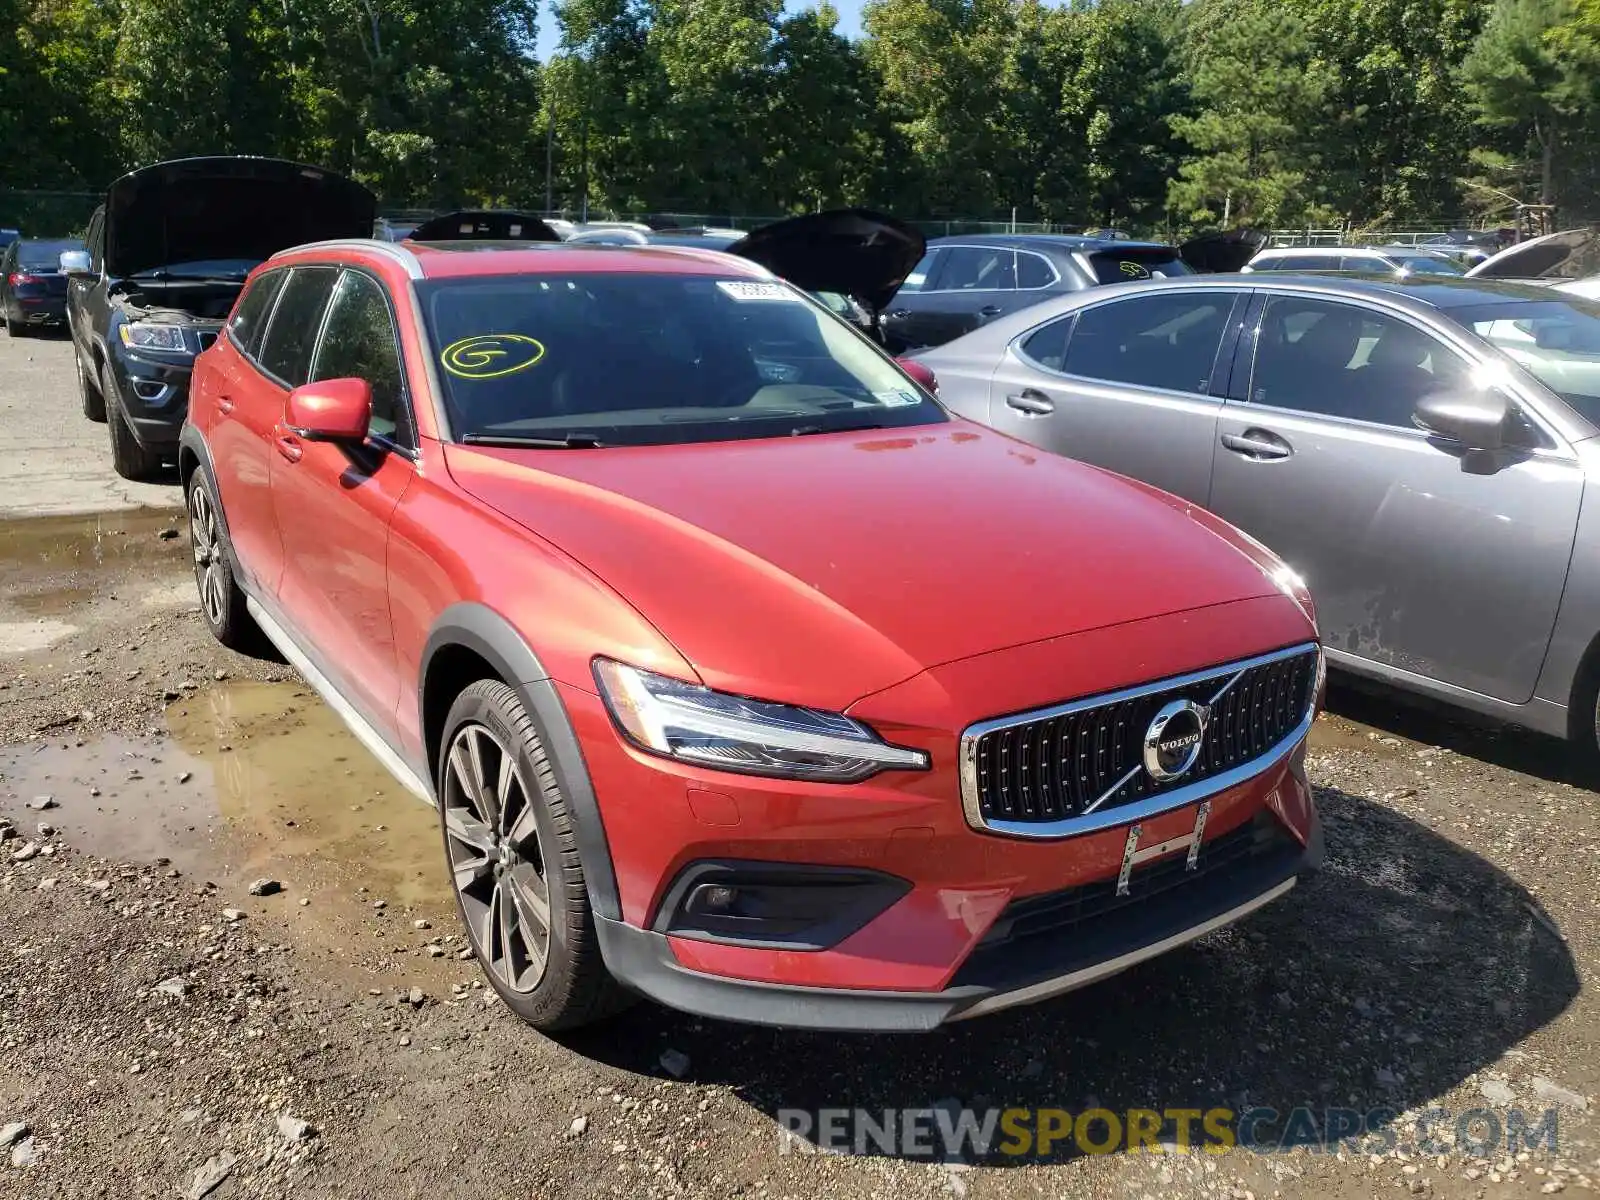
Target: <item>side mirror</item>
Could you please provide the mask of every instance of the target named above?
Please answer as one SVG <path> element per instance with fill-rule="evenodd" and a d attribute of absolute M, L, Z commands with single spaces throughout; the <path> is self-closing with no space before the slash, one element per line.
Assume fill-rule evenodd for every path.
<path fill-rule="evenodd" d="M 284 424 L 301 437 L 311 441 L 360 442 L 368 435 L 371 417 L 371 388 L 367 381 L 359 378 L 338 378 L 309 383 L 293 389 L 286 400 Z"/>
<path fill-rule="evenodd" d="M 938 395 L 938 384 L 936 376 L 932 369 L 919 361 L 908 358 L 897 358 L 896 362 L 902 370 L 925 389 L 934 395 Z"/>
<path fill-rule="evenodd" d="M 1425 397 L 1416 404 L 1413 422 L 1426 432 L 1457 443 L 1467 450 L 1498 451 L 1507 444 L 1515 424 L 1515 411 L 1510 401 L 1498 391 L 1461 394 L 1443 394 Z"/>
<path fill-rule="evenodd" d="M 58 268 L 61 274 L 69 278 L 84 279 L 94 278 L 91 257 L 87 251 L 74 250 L 62 252 L 58 259 Z"/>

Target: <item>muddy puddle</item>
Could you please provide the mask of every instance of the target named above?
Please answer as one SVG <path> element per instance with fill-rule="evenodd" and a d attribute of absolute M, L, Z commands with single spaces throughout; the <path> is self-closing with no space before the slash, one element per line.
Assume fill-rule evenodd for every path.
<path fill-rule="evenodd" d="M 82 622 L 75 618 L 100 601 L 134 602 L 149 608 L 175 608 L 194 603 L 193 584 L 187 581 L 189 555 L 182 510 L 137 510 L 132 512 L 89 516 L 26 518 L 0 522 L 0 579 L 5 583 L 0 598 L 0 654 L 20 654 L 48 647 L 76 632 Z"/>
<path fill-rule="evenodd" d="M 164 539 L 160 536 L 165 529 L 181 530 L 185 516 L 182 510 L 141 509 L 124 512 L 83 516 L 53 516 L 0 521 L 0 566 L 9 578 L 20 572 L 65 571 L 139 562 L 144 559 L 172 555 L 176 539 Z"/>
<path fill-rule="evenodd" d="M 398 954 L 421 953 L 428 938 L 453 934 L 457 927 L 435 812 L 396 784 L 313 693 L 298 683 L 239 681 L 208 686 L 166 708 L 166 735 L 66 739 L 0 748 L 0 809 L 28 834 L 45 818 L 73 848 L 118 861 L 169 863 L 197 882 L 215 882 L 222 902 L 291 926 L 335 958 L 370 965 Z M 283 893 L 251 899 L 248 884 L 259 877 L 281 881 Z M 48 794 L 57 805 L 46 812 L 29 809 L 29 802 Z M 461 944 L 453 935 L 446 944 L 450 967 Z M 432 934 L 414 930 L 418 918 L 432 922 Z"/>

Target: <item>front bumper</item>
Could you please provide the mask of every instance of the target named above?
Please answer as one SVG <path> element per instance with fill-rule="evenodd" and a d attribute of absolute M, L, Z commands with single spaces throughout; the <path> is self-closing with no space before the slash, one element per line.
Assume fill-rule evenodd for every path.
<path fill-rule="evenodd" d="M 957 732 L 994 713 L 1028 713 L 1063 695 L 1092 697 L 1117 691 L 1136 647 L 1143 676 L 1162 681 L 1192 670 L 1197 644 L 1221 665 L 1307 640 L 1305 614 L 1287 598 L 1275 595 L 1134 622 L 948 664 L 857 703 L 848 710 L 893 743 L 929 751 L 929 772 L 891 771 L 852 785 L 812 785 L 719 772 L 640 753 L 620 738 L 600 698 L 585 689 L 556 685 L 584 759 L 613 869 L 617 898 L 599 932 L 607 963 L 621 982 L 668 1005 L 742 1021 L 834 1029 L 924 1029 L 1080 987 L 1218 928 L 1281 896 L 1322 857 L 1320 828 L 1304 766 L 1305 724 L 1239 777 L 1219 773 L 1202 795 L 1174 788 L 1171 809 L 1125 808 L 1126 819 L 1033 839 L 973 827 L 962 807 Z M 752 914 L 790 926 L 774 938 L 752 925 L 739 932 L 686 910 L 707 879 L 741 894 L 740 864 L 782 865 L 789 875 L 768 894 L 754 881 Z M 841 872 L 843 885 L 817 878 L 817 888 L 847 887 L 849 909 L 825 933 L 799 919 L 808 905 L 783 898 L 782 888 L 818 871 Z M 1193 871 L 1189 852 L 1204 806 L 1206 813 Z M 809 912 L 828 911 L 828 901 L 812 899 Z M 1116 888 L 1123 869 L 1130 871 L 1125 894 Z"/>
<path fill-rule="evenodd" d="M 1083 937 L 1062 928 L 1002 937 L 988 950 L 981 944 L 947 987 L 928 992 L 795 986 L 713 975 L 686 968 L 675 953 L 672 938 L 618 921 L 599 919 L 597 932 L 607 966 L 621 982 L 661 1004 L 704 1016 L 740 1022 L 842 1032 L 916 1032 L 1061 995 L 1100 981 L 1242 919 L 1294 889 L 1301 874 L 1317 869 L 1323 857 L 1322 828 L 1313 811 L 1311 837 L 1305 846 L 1294 843 L 1188 885 L 1172 887 L 1148 900 L 1125 902 L 1119 912 L 1099 918 Z M 1033 915 L 1045 908 L 1083 902 L 1081 897 L 1031 897 L 1012 906 Z M 1161 860 L 1150 871 L 1171 874 L 1170 860 Z M 1142 882 L 1135 872 L 1132 895 Z"/>
<path fill-rule="evenodd" d="M 125 416 L 137 442 L 150 449 L 176 448 L 187 411 L 189 386 L 194 360 L 193 356 L 174 354 L 140 354 L 118 344 L 111 356 L 111 372 Z"/>

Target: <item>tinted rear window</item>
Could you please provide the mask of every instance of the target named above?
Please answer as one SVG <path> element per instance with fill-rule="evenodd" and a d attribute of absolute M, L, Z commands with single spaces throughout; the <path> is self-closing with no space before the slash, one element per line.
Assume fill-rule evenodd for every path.
<path fill-rule="evenodd" d="M 19 263 L 24 268 L 57 270 L 60 254 L 69 251 L 80 251 L 84 249 L 84 242 L 77 240 L 67 239 L 46 241 L 23 241 L 18 245 Z"/>
<path fill-rule="evenodd" d="M 1098 283 L 1109 284 L 1141 279 L 1164 278 L 1195 274 L 1181 259 L 1177 250 L 1169 247 L 1147 248 L 1127 247 L 1092 252 L 1088 257 Z"/>

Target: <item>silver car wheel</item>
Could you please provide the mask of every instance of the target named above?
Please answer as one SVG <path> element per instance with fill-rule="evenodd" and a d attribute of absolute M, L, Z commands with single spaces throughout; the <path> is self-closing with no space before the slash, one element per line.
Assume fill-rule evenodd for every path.
<path fill-rule="evenodd" d="M 531 992 L 543 977 L 549 957 L 551 924 L 550 895 L 539 833 L 537 811 L 514 752 L 488 727 L 473 721 L 461 727 L 449 747 L 442 800 L 449 862 L 468 932 L 479 959 L 500 984 L 517 994 Z"/>
<path fill-rule="evenodd" d="M 208 619 L 213 627 L 220 626 L 224 619 L 226 603 L 215 512 L 204 487 L 197 482 L 191 489 L 188 502 L 191 538 L 197 585 L 201 602 Z"/>

